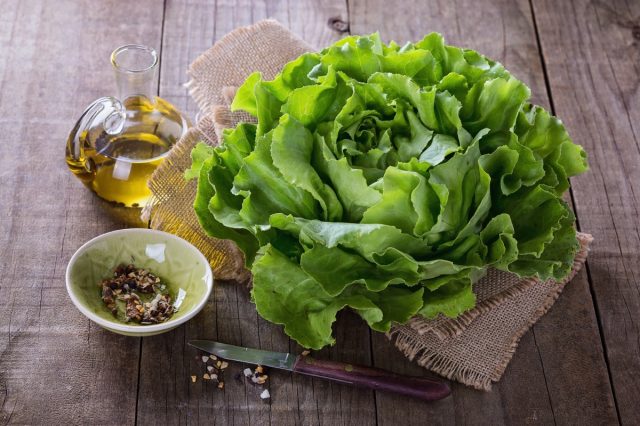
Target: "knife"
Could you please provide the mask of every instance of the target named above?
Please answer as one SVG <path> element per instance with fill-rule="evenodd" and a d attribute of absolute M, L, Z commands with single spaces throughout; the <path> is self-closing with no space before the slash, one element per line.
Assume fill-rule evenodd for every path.
<path fill-rule="evenodd" d="M 224 359 L 271 367 L 351 385 L 414 397 L 426 401 L 432 401 L 444 398 L 451 393 L 449 386 L 444 381 L 422 377 L 415 377 L 399 375 L 382 369 L 332 361 L 315 359 L 309 356 L 297 356 L 293 354 L 268 351 L 236 346 L 213 341 L 201 340 L 191 340 L 189 345 Z"/>

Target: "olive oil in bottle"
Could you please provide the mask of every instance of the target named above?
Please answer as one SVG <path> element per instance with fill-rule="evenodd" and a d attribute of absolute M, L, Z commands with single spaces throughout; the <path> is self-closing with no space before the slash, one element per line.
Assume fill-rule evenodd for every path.
<path fill-rule="evenodd" d="M 143 206 L 151 195 L 147 182 L 155 170 L 162 162 L 171 148 L 181 136 L 188 123 L 172 105 L 157 97 L 153 102 L 142 96 L 134 96 L 126 99 L 124 105 L 124 122 L 122 131 L 113 135 L 104 129 L 85 131 L 80 135 L 79 142 L 83 147 L 83 154 L 81 158 L 76 158 L 71 150 L 67 150 L 66 160 L 69 167 L 87 186 L 103 199 L 130 207 Z"/>
<path fill-rule="evenodd" d="M 186 131 L 190 124 L 187 118 L 170 103 L 152 94 L 155 80 L 155 68 L 157 64 L 157 56 L 154 50 L 143 46 L 130 45 L 115 49 L 111 58 L 119 91 L 119 99 L 111 97 L 100 98 L 87 108 L 69 136 L 66 149 L 66 161 L 71 171 L 102 199 L 129 207 L 143 207 L 151 196 L 148 181 L 155 170 L 162 162 L 172 147 Z"/>

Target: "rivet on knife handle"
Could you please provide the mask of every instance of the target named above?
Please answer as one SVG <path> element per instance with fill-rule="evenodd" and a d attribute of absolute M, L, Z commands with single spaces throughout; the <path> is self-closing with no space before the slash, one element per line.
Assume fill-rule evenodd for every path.
<path fill-rule="evenodd" d="M 420 377 L 413 377 L 400 375 L 387 371 L 375 368 L 325 360 L 318 360 L 308 356 L 299 356 L 293 368 L 294 372 L 376 390 L 396 393 L 421 399 L 425 401 L 432 401 L 441 399 L 449 395 L 451 391 L 446 383 L 438 380 Z"/>

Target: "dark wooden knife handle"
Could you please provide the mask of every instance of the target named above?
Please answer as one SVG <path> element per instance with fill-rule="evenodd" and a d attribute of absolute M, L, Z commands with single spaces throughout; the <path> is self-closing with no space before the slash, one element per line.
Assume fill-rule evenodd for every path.
<path fill-rule="evenodd" d="M 403 376 L 381 369 L 325 360 L 318 360 L 308 356 L 299 356 L 293 368 L 294 372 L 370 389 L 396 393 L 421 399 L 425 401 L 432 401 L 442 399 L 450 394 L 450 387 L 444 382 L 439 380 L 420 377 Z"/>

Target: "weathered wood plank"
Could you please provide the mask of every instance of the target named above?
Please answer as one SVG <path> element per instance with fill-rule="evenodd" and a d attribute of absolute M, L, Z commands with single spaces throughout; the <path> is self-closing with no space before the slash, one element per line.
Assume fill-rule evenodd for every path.
<path fill-rule="evenodd" d="M 441 402 L 429 411 L 430 418 L 471 424 L 572 423 L 595 419 L 606 422 L 615 421 L 615 410 L 599 338 L 599 333 L 586 277 L 583 272 L 570 284 L 557 306 L 534 327 L 534 332 L 525 335 L 504 377 L 491 393 L 485 394 L 455 384 L 451 403 Z M 403 13 L 391 14 L 385 12 L 385 2 L 380 0 L 350 0 L 351 33 L 367 33 L 379 30 L 384 39 L 394 39 L 399 42 L 415 40 L 432 31 L 441 32 L 449 43 L 473 48 L 500 62 L 531 87 L 534 102 L 549 107 L 548 96 L 530 6 L 527 1 L 501 1 L 409 2 L 394 7 Z M 375 338 L 374 359 L 376 364 L 388 368 L 398 365 L 401 370 L 419 372 L 419 368 L 407 366 L 394 349 L 385 349 L 389 344 L 382 338 Z M 379 394 L 377 398 L 379 424 L 393 424 L 411 402 L 400 403 L 399 398 Z M 409 420 L 421 425 L 425 418 L 411 417 Z M 582 389 L 579 394 L 575 392 L 576 387 Z M 416 402 L 415 409 L 420 409 Z"/>
<path fill-rule="evenodd" d="M 220 424 L 370 424 L 375 422 L 374 393 L 271 370 L 270 377 L 271 402 L 262 402 L 259 397 L 260 389 L 232 378 L 246 367 L 233 362 L 229 368 L 224 391 L 217 389 L 214 384 L 202 382 L 201 377 L 204 369 L 200 360 L 194 359 L 197 352 L 186 345 L 189 339 L 202 338 L 218 339 L 228 343 L 281 351 L 301 352 L 300 348 L 284 335 L 281 328 L 260 319 L 250 301 L 245 287 L 232 283 L 218 283 L 212 300 L 197 318 L 175 331 L 164 335 L 144 339 L 142 353 L 138 418 L 139 423 L 181 423 L 212 422 Z M 346 2 L 336 0 L 331 2 L 224 1 L 190 4 L 168 1 L 165 16 L 160 94 L 193 114 L 196 109 L 181 84 L 185 79 L 183 74 L 192 60 L 215 41 L 238 26 L 247 25 L 267 17 L 276 18 L 311 44 L 320 47 L 338 39 L 343 33 L 333 28 L 339 23 L 347 21 Z M 340 317 L 337 335 L 337 345 L 318 354 L 323 357 L 367 364 L 371 364 L 369 330 L 359 319 L 347 314 Z M 198 383 L 191 384 L 190 374 L 198 374 Z M 170 371 L 168 375 L 158 375 L 156 371 Z"/>
<path fill-rule="evenodd" d="M 81 3 L 8 0 L 0 10 L 0 149 L 0 423 L 76 423 L 118 424 L 145 423 L 291 424 L 456 423 L 612 423 L 616 420 L 585 272 L 569 285 L 553 310 L 525 336 L 504 378 L 492 393 L 480 393 L 455 385 L 453 398 L 429 405 L 390 395 L 372 393 L 280 372 L 271 371 L 271 403 L 259 401 L 258 389 L 235 381 L 233 375 L 244 367 L 232 364 L 227 373 L 227 389 L 221 392 L 208 382 L 189 383 L 191 373 L 203 373 L 202 363 L 185 343 L 191 338 L 211 338 L 274 350 L 299 350 L 278 328 L 259 319 L 243 288 L 222 283 L 202 314 L 174 332 L 144 340 L 141 352 L 140 340 L 113 335 L 88 322 L 69 302 L 64 289 L 64 268 L 72 252 L 87 239 L 123 225 L 105 214 L 102 204 L 65 170 L 61 150 L 67 133 L 82 108 L 96 97 L 115 92 L 107 56 L 117 44 L 143 42 L 162 50 L 160 93 L 194 116 L 196 109 L 183 87 L 186 67 L 198 54 L 231 29 L 268 16 L 275 17 L 318 48 L 340 37 L 350 14 L 353 33 L 380 30 L 384 38 L 414 39 L 433 29 L 443 32 L 450 43 L 469 46 L 500 60 L 531 86 L 537 103 L 548 105 L 527 1 L 491 3 L 461 1 L 393 4 L 401 13 L 390 13 L 390 3 L 352 1 L 348 11 L 343 1 L 320 2 L 239 1 L 167 2 L 162 40 L 163 1 Z M 597 236 L 589 265 L 622 422 L 633 424 L 639 421 L 635 400 L 640 389 L 637 322 L 640 303 L 636 281 L 640 248 L 636 219 L 638 207 L 635 197 L 639 161 L 634 126 L 638 118 L 638 4 L 534 1 L 534 6 L 555 106 L 576 140 L 585 145 L 591 156 L 592 172 L 573 182 L 576 205 L 582 228 Z M 425 371 L 404 359 L 379 333 L 373 336 L 353 314 L 341 315 L 337 332 L 338 344 L 317 356 L 379 366 L 400 372 L 420 375 Z M 136 404 L 139 356 L 141 365 L 138 410 Z M 37 154 L 26 160 L 25 152 Z"/>
<path fill-rule="evenodd" d="M 115 87 L 108 57 L 112 49 L 127 42 L 136 41 L 154 45 L 160 40 L 161 2 L 145 0 L 133 3 L 124 8 L 111 2 L 81 3 L 70 1 L 16 1 L 3 1 L 0 16 L 0 131 L 2 138 L 0 152 L 0 423 L 33 424 L 109 424 L 134 423 L 140 340 L 115 335 L 92 324 L 75 309 L 66 294 L 64 276 L 66 264 L 74 250 L 91 237 L 123 225 L 103 214 L 100 202 L 69 173 L 63 159 L 66 136 L 84 107 L 100 95 L 113 94 Z"/>
<path fill-rule="evenodd" d="M 640 392 L 640 332 L 640 297 L 638 277 L 640 273 L 640 237 L 638 231 L 638 214 L 640 202 L 636 196 L 640 180 L 640 155 L 638 149 L 638 124 L 640 117 L 640 101 L 637 94 L 640 83 L 638 72 L 640 28 L 640 3 L 620 1 L 602 2 L 571 1 L 560 2 L 537 1 L 533 3 L 555 108 L 571 131 L 574 139 L 584 145 L 590 157 L 591 172 L 574 182 L 573 193 L 581 227 L 594 234 L 595 240 L 588 264 L 604 338 L 609 366 L 621 422 L 625 424 L 636 424 L 640 422 L 637 400 Z"/>
<path fill-rule="evenodd" d="M 187 89 L 184 85 L 188 80 L 187 69 L 190 63 L 201 53 L 211 47 L 214 39 L 215 28 L 216 2 L 209 2 L 205 1 L 195 4 L 177 1 L 168 1 L 165 6 L 164 27 L 161 45 L 160 80 L 160 94 L 170 101 L 194 120 L 199 108 L 190 96 Z"/>

